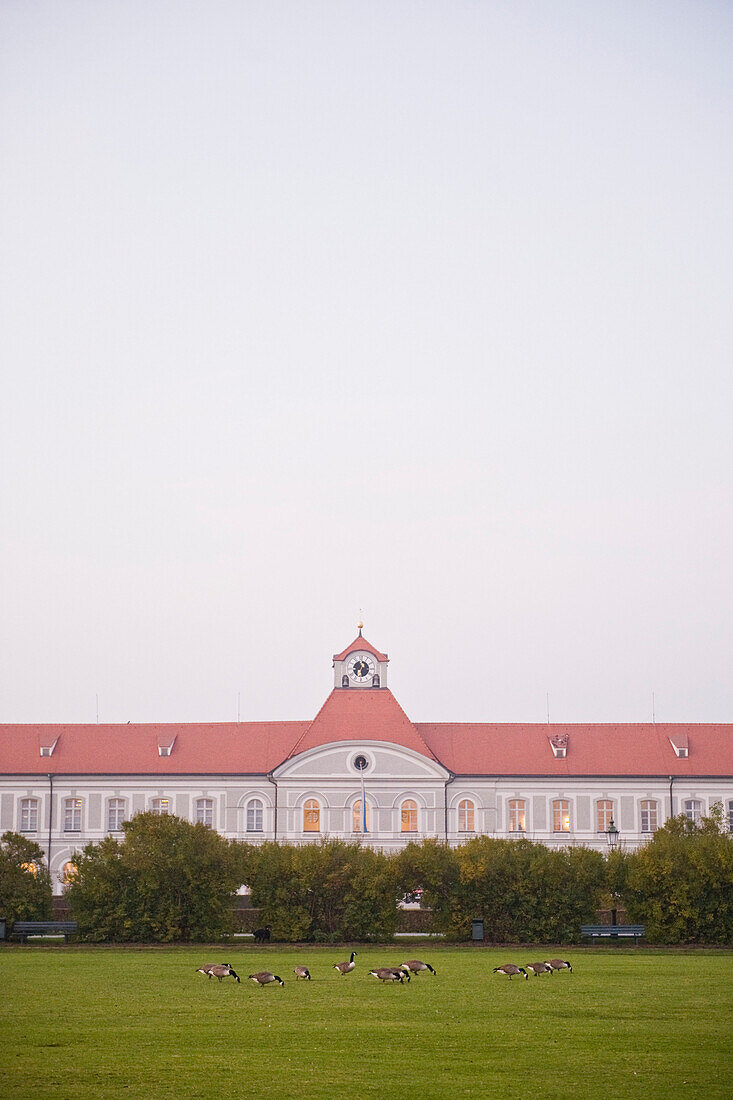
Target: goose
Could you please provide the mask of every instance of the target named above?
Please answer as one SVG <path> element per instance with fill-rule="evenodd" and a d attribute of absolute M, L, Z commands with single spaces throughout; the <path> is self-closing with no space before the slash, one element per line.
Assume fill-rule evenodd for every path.
<path fill-rule="evenodd" d="M 231 964 L 204 964 L 198 968 L 196 972 L 202 974 L 211 978 L 211 972 L 214 966 L 219 965 L 229 967 Z"/>
<path fill-rule="evenodd" d="M 208 972 L 209 977 L 216 977 L 220 983 L 224 977 L 230 976 L 234 978 L 236 982 L 240 983 L 240 978 L 229 964 L 216 964 L 211 966 Z"/>
<path fill-rule="evenodd" d="M 510 963 L 494 968 L 494 972 L 496 972 L 507 975 L 511 981 L 512 976 L 519 974 L 523 975 L 525 980 L 528 979 L 528 975 L 525 969 Z"/>
<path fill-rule="evenodd" d="M 535 962 L 537 963 L 527 964 L 527 970 L 531 970 L 535 977 L 545 973 L 552 974 L 552 968 L 544 962 Z"/>
<path fill-rule="evenodd" d="M 403 984 L 405 977 L 409 983 L 410 975 L 400 968 L 386 967 L 382 967 L 369 971 L 370 975 L 374 976 L 383 982 L 392 981 L 398 981 Z"/>
<path fill-rule="evenodd" d="M 341 975 L 345 975 L 351 972 L 355 967 L 354 960 L 358 952 L 352 951 L 349 962 L 344 961 L 333 965 Z"/>
<path fill-rule="evenodd" d="M 293 971 L 297 980 L 299 978 L 311 980 L 311 976 L 308 968 L 304 966 L 296 966 Z"/>
<path fill-rule="evenodd" d="M 545 962 L 545 965 L 551 969 L 551 971 L 567 969 L 572 973 L 572 967 L 569 961 L 558 959 L 552 959 Z"/>
<path fill-rule="evenodd" d="M 420 972 L 428 971 L 435 976 L 436 972 L 430 964 L 416 959 L 412 959 L 402 964 L 402 969 L 416 974 Z"/>
<path fill-rule="evenodd" d="M 264 971 L 249 975 L 250 979 L 262 987 L 270 983 L 277 982 L 283 987 L 285 983 L 280 977 L 270 972 Z"/>

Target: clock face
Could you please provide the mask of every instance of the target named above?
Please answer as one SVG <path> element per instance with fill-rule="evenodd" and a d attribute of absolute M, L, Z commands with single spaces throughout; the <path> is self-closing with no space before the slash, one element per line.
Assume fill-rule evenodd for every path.
<path fill-rule="evenodd" d="M 376 671 L 376 666 L 373 658 L 368 653 L 356 653 L 350 658 L 347 668 L 350 679 L 356 683 L 363 683 L 370 682 Z"/>

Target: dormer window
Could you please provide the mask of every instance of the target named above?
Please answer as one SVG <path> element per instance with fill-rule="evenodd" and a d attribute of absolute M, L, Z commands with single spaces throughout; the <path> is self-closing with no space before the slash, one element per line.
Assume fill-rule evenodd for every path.
<path fill-rule="evenodd" d="M 550 743 L 553 753 L 556 758 L 565 758 L 567 753 L 568 739 L 568 735 L 556 735 L 550 738 Z"/>
<path fill-rule="evenodd" d="M 175 742 L 176 738 L 174 737 L 172 742 L 168 745 L 158 745 L 158 752 L 160 757 L 166 757 L 171 756 L 172 752 Z"/>
<path fill-rule="evenodd" d="M 689 741 L 686 734 L 680 734 L 669 738 L 671 744 L 677 757 L 681 759 L 687 758 L 689 755 Z"/>
<path fill-rule="evenodd" d="M 40 746 L 40 757 L 51 757 L 58 741 L 58 737 L 50 746 Z"/>

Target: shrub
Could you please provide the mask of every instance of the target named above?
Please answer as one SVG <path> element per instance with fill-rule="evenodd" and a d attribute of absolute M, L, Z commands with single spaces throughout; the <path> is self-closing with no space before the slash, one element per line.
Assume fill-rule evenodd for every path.
<path fill-rule="evenodd" d="M 52 895 L 50 878 L 43 851 L 37 843 L 15 832 L 5 832 L 0 839 L 0 914 L 9 922 L 17 920 L 41 920 L 50 918 Z"/>
<path fill-rule="evenodd" d="M 79 921 L 79 933 L 94 941 L 145 942 L 200 941 L 220 938 L 231 932 L 233 898 L 243 878 L 240 850 L 203 823 L 191 824 L 173 815 L 139 814 L 123 825 L 124 840 L 109 837 L 96 844 L 90 844 L 72 858 L 76 871 L 65 891 L 74 917 Z"/>

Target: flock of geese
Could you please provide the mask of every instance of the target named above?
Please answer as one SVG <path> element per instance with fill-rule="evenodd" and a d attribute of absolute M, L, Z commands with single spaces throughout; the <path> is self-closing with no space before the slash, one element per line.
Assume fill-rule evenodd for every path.
<path fill-rule="evenodd" d="M 410 982 L 411 976 L 427 971 L 435 976 L 436 972 L 430 964 L 417 959 L 411 959 L 396 967 L 380 967 L 370 970 L 369 974 L 382 982 Z M 572 967 L 569 961 L 560 959 L 552 959 L 547 961 L 527 964 L 525 968 L 509 963 L 493 968 L 493 972 L 505 975 L 510 979 L 517 974 L 528 980 L 528 970 L 536 977 L 542 974 L 551 974 L 555 971 L 566 969 L 572 973 Z M 226 977 L 232 977 L 237 983 L 242 980 L 230 964 L 204 964 L 196 970 L 210 979 L 214 977 L 220 982 Z M 248 975 L 250 980 L 261 987 L 274 983 L 284 986 L 284 980 L 279 976 L 267 970 Z M 357 952 L 352 950 L 349 960 L 337 963 L 333 967 L 342 977 L 354 971 Z M 294 969 L 295 980 L 311 980 L 311 975 L 307 966 L 297 965 Z"/>

